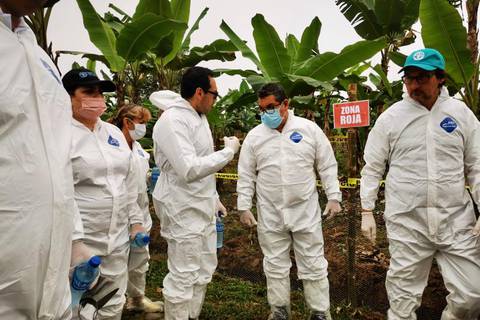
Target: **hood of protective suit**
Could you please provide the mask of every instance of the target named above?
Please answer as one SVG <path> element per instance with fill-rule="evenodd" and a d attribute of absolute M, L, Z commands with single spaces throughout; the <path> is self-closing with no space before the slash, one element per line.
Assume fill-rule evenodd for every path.
<path fill-rule="evenodd" d="M 169 90 L 163 90 L 152 93 L 149 98 L 153 105 L 154 105 L 163 111 L 173 107 L 182 108 L 190 110 L 195 111 L 188 101 L 181 97 L 179 94 Z"/>

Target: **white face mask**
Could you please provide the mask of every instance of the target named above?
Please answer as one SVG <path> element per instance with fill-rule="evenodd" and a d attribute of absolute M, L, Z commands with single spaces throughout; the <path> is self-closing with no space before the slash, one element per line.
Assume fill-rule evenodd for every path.
<path fill-rule="evenodd" d="M 134 130 L 129 130 L 130 137 L 134 140 L 138 140 L 144 137 L 147 131 L 146 124 L 140 124 L 134 123 Z"/>

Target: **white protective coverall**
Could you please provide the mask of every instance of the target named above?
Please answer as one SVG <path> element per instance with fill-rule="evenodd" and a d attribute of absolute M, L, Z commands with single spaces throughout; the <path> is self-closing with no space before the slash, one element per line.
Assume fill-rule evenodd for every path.
<path fill-rule="evenodd" d="M 247 135 L 242 146 L 238 167 L 239 178 L 237 186 L 239 211 L 250 210 L 253 196 L 256 190 L 258 222 L 257 228 L 259 241 L 264 257 L 263 266 L 267 279 L 267 296 L 269 304 L 273 307 L 289 307 L 290 285 L 289 275 L 292 263 L 289 254 L 292 244 L 298 269 L 298 277 L 303 280 L 307 305 L 313 311 L 329 312 L 329 288 L 327 276 L 327 262 L 324 256 L 324 245 L 321 220 L 321 213 L 316 185 L 316 170 L 320 176 L 323 187 L 329 200 L 342 200 L 337 175 L 337 163 L 330 143 L 321 129 L 313 122 L 295 115 L 290 111 L 282 133 L 261 124 L 250 131 Z"/>
<path fill-rule="evenodd" d="M 164 279 L 165 319 L 181 320 L 191 318 L 195 319 L 199 316 L 203 302 L 207 284 L 211 281 L 213 273 L 217 265 L 216 248 L 216 231 L 215 214 L 218 197 L 216 190 L 216 181 L 214 173 L 224 167 L 234 157 L 234 152 L 228 148 L 214 152 L 213 139 L 206 116 L 195 111 L 190 103 L 171 91 L 158 91 L 149 96 L 152 103 L 165 111 L 155 125 L 153 135 L 156 163 L 160 170 L 160 174 L 154 190 L 153 196 L 156 213 L 159 217 L 161 225 L 161 234 L 168 242 L 168 266 L 169 272 Z"/>
<path fill-rule="evenodd" d="M 480 312 L 480 244 L 471 231 L 475 223 L 475 218 L 472 201 L 465 187 L 465 176 L 471 188 L 474 200 L 479 204 L 480 196 L 480 129 L 478 120 L 465 104 L 448 96 L 446 89 L 442 89 L 441 94 L 430 111 L 405 94 L 402 101 L 396 103 L 382 113 L 368 137 L 364 155 L 366 164 L 362 171 L 361 188 L 362 208 L 373 209 L 380 183 L 388 163 L 389 167 L 385 187 L 386 206 L 384 215 L 391 257 L 386 283 L 390 306 L 388 313 L 389 320 L 404 319 L 416 319 L 415 311 L 420 305 L 423 291 L 426 285 L 433 258 L 437 261 L 447 289 L 450 293 L 447 297 L 447 307 L 443 313 L 442 320 L 476 320 Z"/>
<path fill-rule="evenodd" d="M 141 146 L 139 142 L 133 140 L 132 147 L 132 154 L 135 166 L 137 181 L 137 202 L 143 215 L 143 225 L 147 233 L 151 232 L 152 222 L 149 209 L 149 200 L 147 192 L 147 177 L 149 169 L 149 162 L 150 156 Z M 148 245 L 140 248 L 131 247 L 129 256 L 128 267 L 128 276 L 127 297 L 142 297 L 145 295 L 146 275 L 149 266 L 148 262 L 150 258 L 148 247 Z"/>
<path fill-rule="evenodd" d="M 12 33 L 10 15 L 0 13 L 0 62 L 2 73 L 0 80 L 0 238 L 2 245 L 0 251 L 0 319 L 46 319 L 69 319 L 71 315 L 70 308 L 69 272 L 74 210 L 72 171 L 70 159 L 71 131 L 71 105 L 69 97 L 63 87 L 55 67 L 43 50 L 38 47 L 35 36 L 24 21 Z"/>
<path fill-rule="evenodd" d="M 72 161 L 75 191 L 75 198 L 79 208 L 84 231 L 83 242 L 90 250 L 92 254 L 100 256 L 102 260 L 100 267 L 102 276 L 114 281 L 112 289 L 119 288 L 119 290 L 99 312 L 99 319 L 120 319 L 125 298 L 128 277 L 129 233 L 129 225 L 136 223 L 143 224 L 144 217 L 137 204 L 137 196 L 138 182 L 131 151 L 122 132 L 115 126 L 100 120 L 96 123 L 93 132 L 75 119 L 72 119 L 73 125 Z M 88 304 L 81 316 L 91 320 L 92 309 Z"/>

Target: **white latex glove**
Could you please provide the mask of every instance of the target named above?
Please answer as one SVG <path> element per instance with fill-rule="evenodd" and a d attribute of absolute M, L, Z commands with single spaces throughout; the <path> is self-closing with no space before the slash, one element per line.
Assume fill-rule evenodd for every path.
<path fill-rule="evenodd" d="M 472 232 L 475 236 L 479 236 L 480 234 L 480 218 L 479 218 L 476 223 L 475 227 L 473 228 Z"/>
<path fill-rule="evenodd" d="M 72 242 L 71 263 L 70 262 L 69 277 L 71 281 L 73 273 L 73 272 L 76 266 L 89 260 L 93 255 L 89 248 L 80 240 L 76 240 Z M 90 289 L 94 287 L 99 279 L 100 273 L 99 273 L 96 278 L 89 287 Z"/>
<path fill-rule="evenodd" d="M 364 236 L 368 239 L 375 245 L 376 241 L 376 223 L 372 212 L 370 211 L 364 211 L 360 214 L 362 214 L 361 225 L 361 231 L 363 235 Z"/>
<path fill-rule="evenodd" d="M 334 216 L 335 214 L 339 213 L 342 209 L 339 202 L 336 200 L 328 200 L 323 213 L 324 218 L 325 216 L 329 216 L 327 217 L 330 218 Z"/>
<path fill-rule="evenodd" d="M 216 209 L 216 214 L 223 218 L 227 216 L 228 215 L 227 210 L 220 200 L 221 199 L 217 199 Z"/>
<path fill-rule="evenodd" d="M 81 263 L 82 263 L 89 260 L 93 255 L 87 246 L 80 240 L 76 240 L 72 242 L 71 261 L 70 265 L 72 269 L 73 268 Z"/>
<path fill-rule="evenodd" d="M 225 137 L 223 138 L 225 147 L 231 149 L 234 153 L 235 154 L 239 151 L 240 145 L 239 139 L 237 137 L 233 136 L 229 137 Z"/>
<path fill-rule="evenodd" d="M 130 240 L 136 239 L 135 238 L 138 233 L 146 233 L 146 231 L 142 224 L 139 223 L 135 223 L 130 226 Z"/>
<path fill-rule="evenodd" d="M 249 227 L 252 227 L 257 225 L 257 222 L 254 216 L 250 210 L 240 211 L 240 222 L 245 225 Z"/>

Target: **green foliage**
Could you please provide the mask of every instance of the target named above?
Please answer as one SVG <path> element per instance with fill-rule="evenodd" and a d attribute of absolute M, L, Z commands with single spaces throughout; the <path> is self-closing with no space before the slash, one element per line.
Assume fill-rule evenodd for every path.
<path fill-rule="evenodd" d="M 252 18 L 253 34 L 258 54 L 263 67 L 271 79 L 281 80 L 284 74 L 291 71 L 292 58 L 288 53 L 283 43 L 280 39 L 274 27 L 267 23 L 262 14 L 257 14 Z"/>
<path fill-rule="evenodd" d="M 160 16 L 164 18 L 169 19 L 173 18 L 173 16 L 169 0 L 140 0 L 136 8 L 135 12 L 132 19 L 137 19 L 148 13 L 151 13 Z"/>
<path fill-rule="evenodd" d="M 116 38 L 114 33 L 110 27 L 105 23 L 97 13 L 89 0 L 77 0 L 77 3 L 82 13 L 83 23 L 89 34 L 90 40 L 102 53 L 105 57 L 109 64 L 109 67 L 112 71 L 117 72 L 123 70 L 125 65 L 124 59 L 118 55 L 116 45 Z"/>
<path fill-rule="evenodd" d="M 330 52 L 318 54 L 318 39 L 322 23 L 315 17 L 311 23 L 303 32 L 301 42 L 292 35 L 287 35 L 286 41 L 281 41 L 273 26 L 267 23 L 262 15 L 258 14 L 252 19 L 253 33 L 258 57 L 235 33 L 223 20 L 220 27 L 226 34 L 243 56 L 251 60 L 257 67 L 261 74 L 248 75 L 247 80 L 254 90 L 264 83 L 272 81 L 280 82 L 290 97 L 298 95 L 310 95 L 318 88 L 331 88 L 326 82 L 330 81 L 340 74 L 347 68 L 369 58 L 385 46 L 385 39 L 379 39 L 372 41 L 362 41 L 348 46 L 338 54 Z"/>
<path fill-rule="evenodd" d="M 245 133 L 249 131 L 254 127 L 260 123 L 258 115 L 257 98 L 256 94 L 249 87 L 247 83 L 243 81 L 238 90 L 230 90 L 227 95 L 226 95 L 216 103 L 212 111 L 208 114 L 208 118 L 210 125 L 215 137 L 220 138 L 224 135 L 229 136 L 239 132 Z"/>
<path fill-rule="evenodd" d="M 188 53 L 179 56 L 169 64 L 172 68 L 179 69 L 196 65 L 202 61 L 214 60 L 227 61 L 232 61 L 235 59 L 235 55 L 236 47 L 229 41 L 222 39 L 218 39 L 208 45 L 201 47 L 194 47 L 189 49 Z"/>
<path fill-rule="evenodd" d="M 364 40 L 348 46 L 344 48 L 341 52 L 337 54 L 330 52 L 324 53 L 311 58 L 304 63 L 294 74 L 310 77 L 322 81 L 327 81 L 331 80 L 348 68 L 371 57 L 385 46 L 385 40 L 381 38 L 373 41 Z"/>
<path fill-rule="evenodd" d="M 317 16 L 312 21 L 310 25 L 305 29 L 302 35 L 301 40 L 298 46 L 298 50 L 295 55 L 290 55 L 294 60 L 294 64 L 300 64 L 308 59 L 314 55 L 319 53 L 318 45 L 318 41 L 321 29 L 321 23 Z"/>
<path fill-rule="evenodd" d="M 144 15 L 125 26 L 119 34 L 117 48 L 119 53 L 126 61 L 130 62 L 134 61 L 158 44 L 161 39 L 173 32 L 177 31 L 186 30 L 187 26 L 186 24 L 181 22 L 163 18 L 160 16 L 148 13 Z"/>
<path fill-rule="evenodd" d="M 342 13 L 350 22 L 360 36 L 365 39 L 373 40 L 383 36 L 398 34 L 403 34 L 405 30 L 410 28 L 414 24 L 418 18 L 420 0 L 385 0 L 377 1 L 355 0 L 336 0 L 336 3 Z"/>
<path fill-rule="evenodd" d="M 137 103 L 145 99 L 145 87 L 151 91 L 177 88 L 179 76 L 183 68 L 195 65 L 201 61 L 217 59 L 223 61 L 230 61 L 235 59 L 235 47 L 228 41 L 221 39 L 202 47 L 189 48 L 191 34 L 199 28 L 200 22 L 207 13 L 208 8 L 204 9 L 186 35 L 188 21 L 190 13 L 190 0 L 140 0 L 132 18 L 119 8 L 109 5 L 115 13 L 107 12 L 103 18 L 98 15 L 89 0 L 77 0 L 82 12 L 84 23 L 92 41 L 102 53 L 101 55 L 81 52 L 63 51 L 65 53 L 80 55 L 91 60 L 89 64 L 93 67 L 93 61 L 99 61 L 103 63 L 114 73 L 113 80 L 117 86 L 117 96 L 120 106 L 126 100 Z"/>
<path fill-rule="evenodd" d="M 471 61 L 471 53 L 467 46 L 467 34 L 461 18 L 457 10 L 451 6 L 444 0 L 422 0 L 420 8 L 420 21 L 422 25 L 422 39 L 426 47 L 430 47 L 439 50 L 445 58 L 446 62 L 446 71 L 455 83 L 460 84 L 464 84 L 468 82 L 473 74 L 474 67 Z"/>
<path fill-rule="evenodd" d="M 262 73 L 266 78 L 270 80 L 269 76 L 267 72 L 264 68 L 260 61 L 253 52 L 237 34 L 230 28 L 226 22 L 222 20 L 220 27 L 223 32 L 227 35 L 230 40 L 242 54 L 242 56 L 252 61 Z"/>
<path fill-rule="evenodd" d="M 372 40 L 378 38 L 383 35 L 382 28 L 378 22 L 374 12 L 373 8 L 367 6 L 364 1 L 360 0 L 336 0 L 336 3 L 339 7 L 342 13 L 350 22 L 357 32 L 362 38 Z"/>

